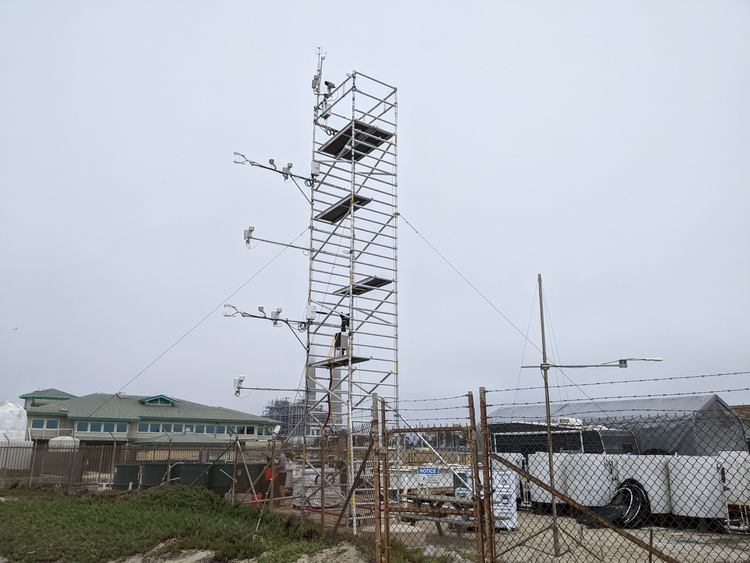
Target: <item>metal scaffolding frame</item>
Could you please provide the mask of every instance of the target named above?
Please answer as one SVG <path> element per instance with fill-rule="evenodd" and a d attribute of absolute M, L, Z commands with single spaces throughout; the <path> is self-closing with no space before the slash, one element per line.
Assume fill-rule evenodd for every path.
<path fill-rule="evenodd" d="M 398 296 L 397 127 L 397 89 L 366 75 L 352 71 L 338 86 L 322 78 L 323 54 L 318 49 L 318 66 L 312 85 L 316 101 L 313 112 L 313 158 L 309 178 L 291 172 L 291 163 L 279 170 L 271 159 L 268 166 L 251 160 L 235 152 L 235 164 L 249 164 L 283 176 L 284 180 L 302 181 L 309 190 L 310 214 L 310 242 L 306 248 L 287 244 L 282 245 L 307 251 L 309 258 L 308 302 L 304 322 L 280 318 L 281 310 L 251 314 L 226 304 L 225 316 L 250 317 L 280 323 L 306 333 L 304 416 L 284 431 L 288 437 L 302 437 L 305 467 L 322 471 L 327 462 L 323 454 L 328 437 L 347 438 L 347 486 L 354 489 L 354 475 L 360 475 L 371 438 L 373 396 L 377 396 L 398 410 Z M 374 489 L 366 477 L 356 487 L 359 498 L 351 491 L 349 504 L 350 516 L 355 534 L 358 520 L 357 507 Z M 247 245 L 253 240 L 282 244 L 254 237 L 253 226 L 244 231 Z M 245 389 L 243 376 L 235 379 L 235 394 Z M 305 426 L 301 433 L 298 424 Z"/>
<path fill-rule="evenodd" d="M 398 400 L 397 236 L 397 172 L 396 89 L 355 71 L 336 87 L 328 81 L 324 90 L 317 81 L 313 126 L 313 174 L 315 179 L 311 188 L 309 279 L 309 300 L 318 314 L 308 328 L 309 350 L 306 392 L 309 404 L 330 403 L 330 417 L 324 424 L 334 430 L 347 429 L 351 434 L 370 422 L 370 398 L 374 392 L 395 405 Z"/>
<path fill-rule="evenodd" d="M 306 376 L 306 398 L 309 413 L 320 407 L 328 413 L 321 425 L 325 432 L 346 432 L 350 451 L 348 473 L 354 476 L 357 449 L 363 444 L 356 436 L 369 436 L 373 393 L 398 408 L 398 289 L 397 134 L 397 107 L 396 88 L 361 73 L 353 72 L 337 85 L 322 79 L 322 58 L 319 54 L 318 71 L 313 80 L 316 102 L 313 119 L 313 152 L 311 198 L 309 276 L 309 302 L 315 309 L 315 320 L 308 325 L 308 358 Z M 352 501 L 351 513 L 356 531 L 356 503 Z"/>

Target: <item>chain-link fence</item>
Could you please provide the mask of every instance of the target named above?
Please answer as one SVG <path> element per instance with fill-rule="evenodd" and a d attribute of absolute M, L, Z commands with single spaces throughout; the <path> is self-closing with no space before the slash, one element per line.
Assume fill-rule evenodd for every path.
<path fill-rule="evenodd" d="M 404 401 L 397 407 L 374 397 L 372 423 L 352 436 L 325 433 L 296 448 L 282 442 L 206 447 L 139 446 L 119 444 L 51 447 L 32 442 L 0 446 L 0 485 L 21 484 L 141 489 L 173 483 L 207 487 L 227 499 L 314 519 L 335 534 L 342 529 L 371 540 L 379 561 L 390 561 L 393 549 L 441 560 L 503 561 L 750 561 L 750 462 L 741 421 L 716 404 L 695 408 L 655 408 L 637 414 L 631 410 L 599 407 L 594 410 L 552 404 L 550 417 L 520 405 L 508 406 L 497 393 L 480 391 L 476 416 L 472 394 L 444 399 Z M 283 449 L 286 464 L 278 457 Z"/>
<path fill-rule="evenodd" d="M 494 487 L 500 479 L 508 483 L 519 510 L 514 534 L 497 533 L 494 539 L 496 561 L 516 561 L 745 561 L 750 560 L 750 456 L 746 449 L 742 424 L 730 411 L 714 406 L 701 410 L 653 408 L 635 415 L 631 410 L 606 409 L 601 402 L 595 412 L 569 409 L 563 413 L 554 403 L 549 411 L 558 415 L 547 417 L 525 408 L 486 405 L 486 394 L 481 392 L 481 432 L 489 455 Z"/>

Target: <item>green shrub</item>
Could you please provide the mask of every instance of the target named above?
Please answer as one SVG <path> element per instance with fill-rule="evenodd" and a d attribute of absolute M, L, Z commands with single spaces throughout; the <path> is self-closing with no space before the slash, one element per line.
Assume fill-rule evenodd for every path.
<path fill-rule="evenodd" d="M 0 520 L 3 532 L 0 536 L 0 554 L 11 561 L 28 562 L 65 560 L 86 563 L 104 562 L 149 551 L 161 545 L 158 552 L 164 553 L 186 549 L 212 550 L 220 560 L 248 558 L 262 554 L 269 563 L 293 562 L 301 553 L 314 553 L 328 546 L 315 525 L 308 521 L 267 513 L 245 505 L 228 503 L 206 489 L 176 485 L 151 488 L 145 491 L 67 492 L 56 489 L 30 489 L 21 487 L 0 490 L 0 495 L 9 499 L 0 504 Z"/>

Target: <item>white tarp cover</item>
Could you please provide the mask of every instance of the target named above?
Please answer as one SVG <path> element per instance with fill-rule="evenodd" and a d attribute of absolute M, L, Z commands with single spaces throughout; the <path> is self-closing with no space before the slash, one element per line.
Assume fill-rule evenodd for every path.
<path fill-rule="evenodd" d="M 7 442 L 13 442 L 24 441 L 26 437 L 27 423 L 27 417 L 26 412 L 22 406 L 8 401 L 0 403 L 0 440 Z"/>

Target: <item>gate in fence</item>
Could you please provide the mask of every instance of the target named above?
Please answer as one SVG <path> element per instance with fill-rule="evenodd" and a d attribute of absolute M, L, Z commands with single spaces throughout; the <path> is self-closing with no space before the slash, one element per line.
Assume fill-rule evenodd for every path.
<path fill-rule="evenodd" d="M 381 399 L 379 410 L 373 406 L 373 443 L 377 444 L 374 466 L 376 497 L 374 531 L 377 562 L 391 562 L 391 545 L 399 544 L 403 549 L 420 551 L 424 555 L 446 560 L 486 560 L 486 550 L 490 549 L 486 532 L 486 515 L 492 512 L 483 502 L 477 435 L 472 393 L 468 393 L 465 422 L 458 424 L 431 426 L 413 426 Z"/>

